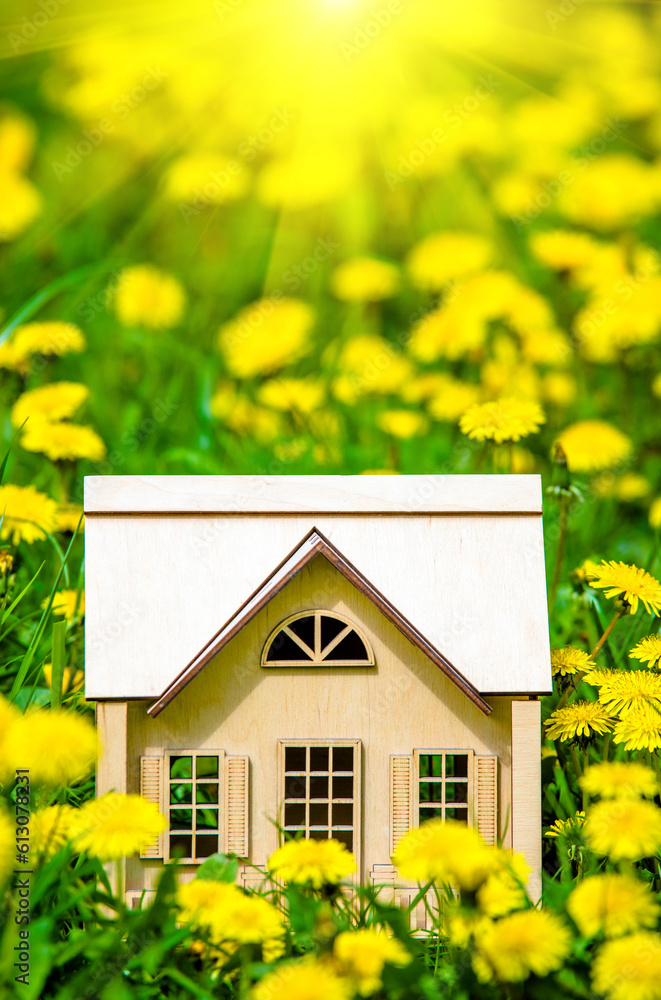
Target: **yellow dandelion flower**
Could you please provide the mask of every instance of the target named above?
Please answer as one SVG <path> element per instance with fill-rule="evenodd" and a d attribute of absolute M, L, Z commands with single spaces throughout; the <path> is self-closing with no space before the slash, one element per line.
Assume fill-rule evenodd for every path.
<path fill-rule="evenodd" d="M 531 870 L 523 854 L 514 854 L 508 850 L 499 850 L 500 869 L 489 876 L 477 891 L 476 898 L 481 911 L 486 915 L 492 918 L 500 917 L 514 910 L 525 908 L 528 901 L 526 887 Z"/>
<path fill-rule="evenodd" d="M 235 896 L 239 890 L 235 883 L 226 883 L 208 879 L 196 878 L 191 881 L 177 886 L 176 901 L 179 908 L 182 921 L 197 927 L 204 927 L 210 930 L 218 915 L 222 918 L 225 907 Z"/>
<path fill-rule="evenodd" d="M 440 291 L 451 279 L 466 276 L 481 270 L 490 263 L 493 251 L 490 242 L 480 235 L 458 231 L 434 233 L 426 237 L 413 248 L 407 259 L 407 266 L 415 286 L 425 291 Z"/>
<path fill-rule="evenodd" d="M 284 935 L 284 919 L 282 913 L 265 898 L 257 895 L 248 895 L 234 884 L 221 883 L 210 880 L 196 879 L 177 888 L 177 901 L 181 911 L 182 920 L 195 926 L 205 927 L 214 943 L 218 945 L 229 941 L 241 944 L 262 943 L 269 942 L 270 947 Z"/>
<path fill-rule="evenodd" d="M 12 821 L 4 809 L 0 809 L 0 888 L 4 884 L 15 866 L 16 846 L 16 821 Z"/>
<path fill-rule="evenodd" d="M 237 434 L 248 436 L 263 444 L 270 444 L 283 434 L 283 422 L 280 414 L 270 409 L 256 405 L 244 398 L 237 398 L 233 408 L 225 415 L 224 420 L 225 425 Z M 215 416 L 215 397 L 212 401 L 212 412 Z"/>
<path fill-rule="evenodd" d="M 65 503 L 58 505 L 56 516 L 56 530 L 59 532 L 65 532 L 72 533 L 77 529 L 79 534 L 84 532 L 84 521 L 82 505 Z"/>
<path fill-rule="evenodd" d="M 617 715 L 655 702 L 661 709 L 661 675 L 642 669 L 634 671 L 625 670 L 620 672 L 614 671 L 609 678 L 605 679 L 600 686 L 599 701 L 608 707 L 609 711 Z M 661 723 L 661 714 L 658 719 Z"/>
<path fill-rule="evenodd" d="M 10 777 L 15 777 L 11 773 L 10 767 L 5 749 L 6 739 L 11 727 L 20 717 L 20 714 L 13 704 L 0 694 L 0 783 Z"/>
<path fill-rule="evenodd" d="M 623 502 L 632 502 L 646 498 L 650 493 L 652 488 L 650 483 L 645 476 L 632 472 L 621 476 L 615 485 L 615 494 L 618 499 Z"/>
<path fill-rule="evenodd" d="M 657 854 L 661 845 L 661 810 L 654 804 L 641 799 L 615 798 L 601 801 L 589 808 L 584 828 L 586 839 L 589 845 L 596 853 L 609 856 L 612 861 L 629 860 L 634 861 Z"/>
<path fill-rule="evenodd" d="M 408 348 L 415 358 L 426 363 L 435 362 L 438 358 L 445 357 L 449 360 L 457 360 L 471 354 L 477 349 L 481 348 L 486 338 L 487 326 L 484 317 L 470 308 L 460 310 L 457 305 L 458 300 L 454 300 L 449 306 L 443 305 L 430 311 L 414 324 L 408 342 Z"/>
<path fill-rule="evenodd" d="M 594 158 L 573 182 L 562 190 L 557 201 L 558 209 L 572 222 L 589 226 L 602 231 L 618 229 L 653 211 L 658 203 L 658 183 L 654 169 L 642 160 L 626 154 L 614 153 Z"/>
<path fill-rule="evenodd" d="M 77 590 L 66 589 L 56 592 L 54 597 L 52 608 L 54 614 L 62 616 L 71 621 L 75 618 L 82 618 L 85 614 L 85 598 L 84 591 L 80 592 Z M 42 608 L 48 604 L 48 598 L 42 602 Z"/>
<path fill-rule="evenodd" d="M 568 646 L 563 648 L 551 648 L 551 663 L 553 675 L 567 676 L 583 672 L 594 667 L 594 662 L 587 653 L 577 647 Z"/>
<path fill-rule="evenodd" d="M 249 176 L 245 166 L 232 158 L 216 153 L 194 153 L 181 156 L 172 163 L 165 176 L 165 194 L 170 201 L 195 205 L 206 204 L 220 205 L 241 197 L 248 188 Z"/>
<path fill-rule="evenodd" d="M 641 639 L 635 647 L 629 652 L 629 657 L 647 663 L 649 668 L 659 668 L 661 665 L 661 634 L 657 633 Z"/>
<path fill-rule="evenodd" d="M 408 439 L 425 433 L 428 428 L 428 422 L 425 416 L 419 412 L 407 410 L 389 410 L 378 415 L 377 424 L 384 432 L 400 439 Z"/>
<path fill-rule="evenodd" d="M 568 928 L 558 917 L 546 911 L 530 909 L 510 914 L 497 921 L 481 926 L 476 933 L 476 944 L 480 961 L 474 965 L 476 973 L 481 981 L 522 982 L 531 975 L 544 976 L 561 967 L 570 950 L 571 936 Z"/>
<path fill-rule="evenodd" d="M 577 701 L 569 705 L 555 710 L 544 723 L 547 728 L 547 738 L 554 740 L 558 739 L 563 740 L 588 739 L 597 734 L 603 734 L 611 731 L 615 720 L 605 707 L 597 702 Z"/>
<path fill-rule="evenodd" d="M 541 424 L 545 422 L 546 418 L 540 406 L 532 401 L 513 398 L 506 398 L 486 403 L 473 405 L 461 418 L 459 426 L 463 433 L 476 440 L 492 440 L 499 444 L 508 441 L 517 441 L 530 434 L 538 431 Z"/>
<path fill-rule="evenodd" d="M 184 289 L 177 279 L 149 264 L 132 266 L 122 270 L 118 277 L 114 292 L 114 309 L 121 323 L 125 326 L 137 326 L 152 330 L 168 329 L 177 325 L 183 316 L 186 300 Z"/>
<path fill-rule="evenodd" d="M 592 981 L 594 989 L 609 1000 L 661 1000 L 661 936 L 657 933 L 641 931 L 626 937 L 605 943 L 598 952 L 592 966 Z"/>
<path fill-rule="evenodd" d="M 583 679 L 592 686 L 598 687 L 609 682 L 618 672 L 614 670 L 603 668 L 593 667 L 586 672 Z"/>
<path fill-rule="evenodd" d="M 68 382 L 51 383 L 26 392 L 18 398 L 11 411 L 11 421 L 14 427 L 20 427 L 27 419 L 30 423 L 38 421 L 58 421 L 71 417 L 75 412 L 89 396 L 89 389 L 85 385 Z"/>
<path fill-rule="evenodd" d="M 315 313 L 307 303 L 297 299 L 272 296 L 258 300 L 242 310 L 237 317 L 224 325 L 220 330 L 219 343 L 229 371 L 235 376 L 243 378 L 270 373 L 303 356 L 309 349 L 309 335 L 315 320 Z"/>
<path fill-rule="evenodd" d="M 587 768 L 584 774 L 579 780 L 581 787 L 591 796 L 599 796 L 604 799 L 615 798 L 632 798 L 645 797 L 654 798 L 658 791 L 656 776 L 651 768 L 637 761 L 621 762 L 604 761 Z"/>
<path fill-rule="evenodd" d="M 38 216 L 42 209 L 42 198 L 35 186 L 24 176 L 14 170 L 0 169 L 0 242 L 12 240 L 23 232 Z"/>
<path fill-rule="evenodd" d="M 336 147 L 328 145 L 321 148 L 310 145 L 304 150 L 275 157 L 268 161 L 260 171 L 257 186 L 258 196 L 263 203 L 271 207 L 285 207 L 294 211 L 302 211 L 314 206 L 338 200 L 355 182 L 360 166 L 358 160 L 346 146 L 338 143 Z"/>
<path fill-rule="evenodd" d="M 584 811 L 579 811 L 566 819 L 556 819 L 549 829 L 544 835 L 550 838 L 562 837 L 577 843 L 582 842 L 582 830 L 584 826 L 586 817 Z"/>
<path fill-rule="evenodd" d="M 263 977 L 251 990 L 251 1000 L 350 1000 L 352 993 L 350 984 L 336 974 L 328 963 L 311 957 L 306 957 L 295 961 L 285 962 L 277 966 L 275 970 Z"/>
<path fill-rule="evenodd" d="M 595 578 L 591 582 L 591 587 L 603 589 L 608 598 L 620 595 L 630 606 L 630 613 L 635 614 L 638 608 L 638 601 L 642 602 L 647 612 L 658 616 L 661 608 L 661 585 L 657 580 L 644 570 L 634 565 L 612 560 L 608 562 L 604 560 L 598 568 Z"/>
<path fill-rule="evenodd" d="M 74 461 L 80 459 L 86 459 L 96 462 L 100 461 L 106 456 L 106 446 L 99 436 L 90 426 L 83 426 L 61 421 L 62 422 L 35 423 L 29 422 L 26 426 L 20 441 L 21 446 L 26 450 L 44 454 L 53 461 Z"/>
<path fill-rule="evenodd" d="M 578 582 L 589 584 L 595 577 L 599 568 L 597 563 L 590 559 L 585 559 L 582 564 L 573 571 L 573 575 L 576 577 Z"/>
<path fill-rule="evenodd" d="M 52 785 L 63 785 L 81 779 L 92 770 L 97 754 L 97 736 L 93 725 L 80 715 L 70 711 L 58 710 L 34 710 L 20 716 L 9 726 L 3 745 L 3 764 L 10 773 L 17 768 L 28 768 L 32 782 Z"/>
<path fill-rule="evenodd" d="M 23 487 L 10 484 L 0 487 L 0 516 L 4 515 L 0 532 L 3 539 L 11 537 L 12 545 L 18 545 L 22 540 L 29 544 L 45 539 L 47 532 L 51 533 L 55 530 L 57 505 L 55 501 L 32 486 Z"/>
<path fill-rule="evenodd" d="M 571 375 L 565 372 L 551 372 L 543 377 L 541 384 L 542 398 L 559 407 L 566 407 L 572 404 L 578 398 L 578 385 L 576 379 Z"/>
<path fill-rule="evenodd" d="M 73 324 L 59 321 L 43 321 L 26 324 L 17 328 L 9 342 L 12 348 L 17 361 L 24 361 L 34 354 L 59 357 L 71 353 L 81 353 L 86 347 L 85 339 L 79 328 Z"/>
<path fill-rule="evenodd" d="M 500 866 L 497 852 L 486 845 L 476 830 L 456 822 L 433 819 L 410 831 L 402 838 L 393 857 L 393 862 L 403 877 L 419 881 L 440 880 L 470 891 L 474 890 L 492 874 L 498 871 Z"/>
<path fill-rule="evenodd" d="M 398 291 L 400 283 L 399 270 L 394 264 L 370 257 L 357 257 L 346 261 L 337 267 L 331 277 L 331 289 L 338 299 L 348 302 L 370 302 L 379 301 L 390 297 Z"/>
<path fill-rule="evenodd" d="M 661 497 L 660 497 L 653 500 L 650 506 L 648 514 L 648 519 L 651 527 L 657 529 L 661 527 Z"/>
<path fill-rule="evenodd" d="M 334 941 L 333 954 L 340 975 L 351 983 L 355 992 L 362 996 L 368 996 L 376 992 L 381 988 L 383 970 L 386 964 L 401 967 L 409 963 L 412 957 L 399 941 L 376 929 L 370 927 L 340 933 Z"/>
<path fill-rule="evenodd" d="M 347 849 L 345 845 L 333 839 L 318 840 L 302 839 L 295 841 L 287 841 L 270 857 L 267 865 L 269 872 L 286 882 L 297 883 L 309 883 L 316 889 L 325 884 L 336 884 L 356 871 L 355 857 Z"/>
<path fill-rule="evenodd" d="M 50 858 L 59 852 L 69 840 L 69 833 L 72 821 L 77 811 L 73 808 L 65 804 L 59 804 L 36 810 L 31 814 L 30 833 L 30 849 L 41 857 Z"/>
<path fill-rule="evenodd" d="M 63 694 L 72 693 L 83 689 L 85 677 L 83 670 L 75 670 L 66 666 L 63 671 L 62 682 L 62 690 Z M 47 686 L 51 688 L 52 674 L 52 663 L 45 663 L 42 669 Z"/>
<path fill-rule="evenodd" d="M 32 122 L 22 115 L 12 113 L 3 115 L 0 121 L 0 170 L 21 171 L 26 169 L 29 164 L 35 144 L 36 131 Z"/>
<path fill-rule="evenodd" d="M 656 925 L 661 908 L 647 886 L 631 876 L 612 873 L 606 873 L 587 878 L 572 892 L 567 902 L 567 910 L 583 935 L 591 938 L 602 932 L 607 938 L 615 938 L 638 930 Z"/>
<path fill-rule="evenodd" d="M 633 448 L 631 440 L 616 428 L 603 421 L 595 420 L 584 420 L 571 425 L 564 430 L 557 439 L 566 454 L 568 466 L 571 472 L 591 472 L 612 467 L 630 456 Z"/>
<path fill-rule="evenodd" d="M 408 383 L 413 374 L 412 363 L 388 342 L 376 334 L 361 334 L 350 338 L 344 345 L 337 361 L 341 374 L 333 380 L 332 387 L 333 395 L 342 402 L 350 405 L 363 396 L 395 393 Z"/>
<path fill-rule="evenodd" d="M 623 713 L 614 728 L 613 735 L 613 742 L 618 744 L 623 743 L 626 750 L 641 749 L 652 751 L 661 747 L 661 714 L 658 704 L 639 704 L 634 708 Z"/>
<path fill-rule="evenodd" d="M 529 331 L 521 331 L 523 341 L 522 346 L 522 353 L 525 359 L 537 365 L 545 365 L 557 367 L 561 367 L 567 364 L 572 354 L 572 346 L 567 336 L 562 331 L 554 329 L 533 329 Z"/>
<path fill-rule="evenodd" d="M 323 404 L 325 397 L 325 389 L 323 383 L 315 379 L 305 379 L 283 378 L 269 380 L 260 386 L 257 393 L 257 399 L 264 405 L 278 410 L 296 412 L 307 415 L 318 409 Z"/>
<path fill-rule="evenodd" d="M 71 824 L 71 835 L 78 849 L 94 855 L 103 861 L 117 860 L 137 853 L 166 828 L 168 822 L 158 811 L 157 806 L 138 795 L 119 793 L 107 793 L 101 797 L 86 802 L 77 813 Z"/>
<path fill-rule="evenodd" d="M 428 408 L 430 415 L 435 419 L 441 421 L 455 422 L 469 409 L 478 402 L 480 395 L 480 388 L 476 385 L 461 382 L 443 374 L 443 382 L 438 386 L 437 390 L 429 401 Z"/>
<path fill-rule="evenodd" d="M 530 241 L 531 250 L 536 259 L 557 271 L 571 270 L 584 265 L 590 261 L 594 255 L 595 250 L 599 245 L 592 237 L 585 233 L 567 230 L 554 230 L 538 233 L 533 235 Z"/>

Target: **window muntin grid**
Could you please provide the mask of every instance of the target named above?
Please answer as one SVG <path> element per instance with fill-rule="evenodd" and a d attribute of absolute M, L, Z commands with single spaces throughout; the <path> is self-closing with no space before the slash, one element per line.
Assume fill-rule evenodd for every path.
<path fill-rule="evenodd" d="M 472 771 L 473 752 L 469 750 L 420 749 L 414 751 L 417 779 L 417 820 L 419 824 L 433 818 L 452 819 L 468 825 L 471 819 Z"/>
<path fill-rule="evenodd" d="M 283 827 L 287 838 L 301 836 L 316 839 L 335 839 L 345 844 L 349 851 L 356 852 L 358 841 L 359 789 L 358 750 L 355 742 L 310 742 L 282 740 L 281 745 L 284 783 L 283 806 Z"/>
<path fill-rule="evenodd" d="M 199 861 L 217 852 L 219 847 L 220 758 L 217 754 L 201 751 L 183 751 L 169 753 L 166 787 L 169 827 L 167 834 L 169 857 L 191 862 Z"/>

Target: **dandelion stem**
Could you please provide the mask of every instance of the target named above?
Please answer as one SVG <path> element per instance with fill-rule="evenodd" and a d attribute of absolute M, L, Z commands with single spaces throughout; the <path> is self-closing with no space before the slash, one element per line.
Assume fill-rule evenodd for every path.
<path fill-rule="evenodd" d="M 601 637 L 589 656 L 594 660 L 608 638 L 615 625 L 625 612 L 617 612 L 603 633 Z"/>
<path fill-rule="evenodd" d="M 610 740 L 610 733 L 606 732 L 604 735 L 602 750 L 602 761 L 608 761 L 609 750 Z"/>
<path fill-rule="evenodd" d="M 562 494 L 559 499 L 559 534 L 553 575 L 549 598 L 549 614 L 551 613 L 555 605 L 562 569 L 564 558 L 567 523 L 568 501 L 568 497 Z"/>

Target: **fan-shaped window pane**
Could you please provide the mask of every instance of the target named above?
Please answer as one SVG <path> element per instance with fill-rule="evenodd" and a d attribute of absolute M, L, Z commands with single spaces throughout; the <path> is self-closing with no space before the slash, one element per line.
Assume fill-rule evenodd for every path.
<path fill-rule="evenodd" d="M 292 660 L 301 661 L 309 661 L 313 658 L 308 654 L 289 636 L 282 630 L 272 642 L 266 658 L 270 662 L 288 661 Z"/>
<path fill-rule="evenodd" d="M 288 627 L 312 649 L 314 649 L 314 616 L 307 616 L 290 622 Z"/>
<path fill-rule="evenodd" d="M 323 615 L 321 617 L 321 645 L 322 649 L 346 628 L 346 623 L 338 619 Z"/>
<path fill-rule="evenodd" d="M 328 654 L 328 659 L 335 660 L 343 660 L 356 662 L 370 660 L 364 643 L 356 632 L 352 631 L 339 642 Z"/>

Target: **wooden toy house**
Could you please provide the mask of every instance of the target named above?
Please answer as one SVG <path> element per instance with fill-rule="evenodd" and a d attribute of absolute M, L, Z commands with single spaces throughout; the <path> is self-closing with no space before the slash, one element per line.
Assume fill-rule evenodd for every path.
<path fill-rule="evenodd" d="M 89 477 L 86 481 L 86 698 L 96 702 L 103 753 L 98 769 L 97 794 L 112 790 L 139 793 L 157 803 L 168 819 L 168 830 L 126 865 L 128 895 L 151 891 L 163 863 L 178 854 L 191 876 L 204 858 L 219 850 L 241 856 L 240 880 L 247 885 L 279 844 L 275 820 L 290 834 L 342 840 L 355 854 L 361 879 L 397 885 L 391 855 L 406 830 L 435 815 L 476 825 L 489 843 L 499 839 L 525 853 L 533 870 L 529 889 L 534 899 L 541 893 L 540 696 L 551 688 L 539 476 Z"/>

